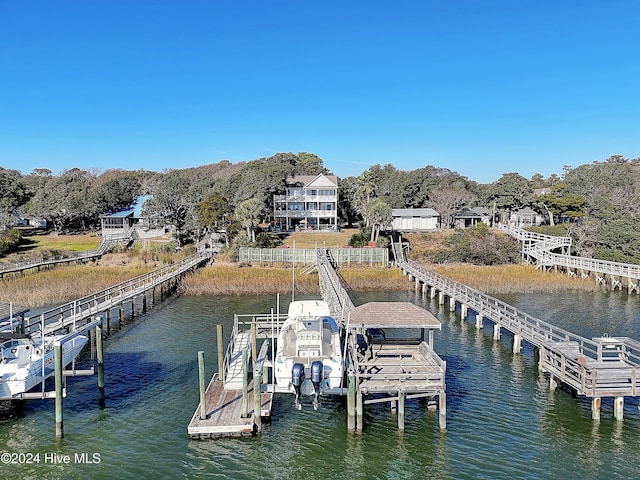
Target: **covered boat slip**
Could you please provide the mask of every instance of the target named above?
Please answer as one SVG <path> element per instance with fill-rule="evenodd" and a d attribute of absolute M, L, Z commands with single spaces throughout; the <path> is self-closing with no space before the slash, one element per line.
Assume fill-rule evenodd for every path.
<path fill-rule="evenodd" d="M 349 375 L 349 390 L 354 389 L 355 400 L 354 413 L 349 412 L 349 430 L 362 431 L 363 425 L 364 405 L 389 401 L 393 410 L 397 407 L 399 429 L 404 431 L 404 400 L 414 398 L 439 398 L 439 421 L 441 430 L 446 430 L 446 402 L 445 387 L 446 363 L 433 351 L 433 331 L 441 328 L 441 323 L 428 311 L 408 302 L 370 302 L 350 310 L 348 315 L 349 339 L 348 360 L 350 364 Z"/>

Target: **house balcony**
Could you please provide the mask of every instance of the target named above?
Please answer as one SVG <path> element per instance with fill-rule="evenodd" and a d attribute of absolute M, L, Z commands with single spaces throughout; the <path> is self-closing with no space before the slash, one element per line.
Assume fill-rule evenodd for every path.
<path fill-rule="evenodd" d="M 274 204 L 281 203 L 292 203 L 290 202 L 299 203 L 307 202 L 333 203 L 337 203 L 337 195 L 308 195 L 297 194 L 293 195 L 274 195 Z"/>
<path fill-rule="evenodd" d="M 307 218 L 333 218 L 337 217 L 337 210 L 274 210 L 274 217 L 277 218 L 302 219 Z"/>

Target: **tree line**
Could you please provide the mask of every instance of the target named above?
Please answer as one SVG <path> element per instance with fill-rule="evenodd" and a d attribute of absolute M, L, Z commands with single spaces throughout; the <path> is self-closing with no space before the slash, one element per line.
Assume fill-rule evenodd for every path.
<path fill-rule="evenodd" d="M 43 218 L 56 232 L 98 230 L 101 215 L 130 206 L 134 199 L 142 194 L 152 196 L 144 205 L 143 214 L 159 226 L 168 225 L 174 226 L 178 245 L 197 241 L 209 232 L 224 230 L 229 240 L 237 245 L 255 244 L 268 245 L 273 238 L 260 231 L 260 225 L 270 220 L 273 213 L 273 195 L 284 193 L 286 178 L 297 175 L 330 174 L 321 158 L 305 151 L 295 154 L 288 152 L 237 164 L 226 161 L 192 168 L 164 170 L 160 172 L 115 169 L 101 172 L 73 168 L 54 175 L 49 169 L 37 169 L 25 176 L 16 170 L 0 168 L 0 232 L 6 233 L 22 218 Z M 508 221 L 509 213 L 527 207 L 544 216 L 547 227 L 560 234 L 570 233 L 575 239 L 575 254 L 608 260 L 640 264 L 640 239 L 637 234 L 640 226 L 640 159 L 629 159 L 616 155 L 604 160 L 573 167 L 564 165 L 562 174 L 545 178 L 537 173 L 529 180 L 515 172 L 506 173 L 492 184 L 480 184 L 448 169 L 428 166 L 408 171 L 398 169 L 391 164 L 373 166 L 359 175 L 340 179 L 338 213 L 341 223 L 361 226 L 368 232 L 361 238 L 376 241 L 383 226 L 391 222 L 391 208 L 410 208 L 431 207 L 440 214 L 442 228 L 454 227 L 454 213 L 463 207 L 481 206 L 492 212 L 495 221 Z"/>

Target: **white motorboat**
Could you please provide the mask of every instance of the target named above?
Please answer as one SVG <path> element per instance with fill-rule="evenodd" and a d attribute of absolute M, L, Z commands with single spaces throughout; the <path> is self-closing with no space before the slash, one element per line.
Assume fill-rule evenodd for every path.
<path fill-rule="evenodd" d="M 10 333 L 0 333 L 0 401 L 19 397 L 54 374 L 54 342 L 63 340 L 64 336 L 45 336 L 44 341 L 40 338 L 35 338 L 25 335 Z M 70 364 L 78 355 L 89 339 L 83 335 L 77 335 L 62 343 L 62 356 L 63 366 Z"/>
<path fill-rule="evenodd" d="M 289 307 L 287 317 L 282 326 L 278 336 L 275 363 L 275 375 L 277 391 L 294 393 L 296 408 L 301 409 L 300 395 L 315 395 L 313 406 L 317 409 L 319 402 L 319 395 L 342 387 L 344 368 L 339 329 L 336 320 L 332 319 L 327 302 L 316 300 L 293 301 Z"/>

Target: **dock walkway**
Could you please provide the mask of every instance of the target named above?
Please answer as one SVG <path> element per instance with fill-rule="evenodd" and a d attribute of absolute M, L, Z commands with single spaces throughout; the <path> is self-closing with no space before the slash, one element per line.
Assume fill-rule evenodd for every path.
<path fill-rule="evenodd" d="M 474 311 L 476 328 L 482 330 L 484 318 L 493 322 L 493 335 L 496 340 L 500 339 L 502 330 L 508 330 L 513 336 L 513 353 L 520 353 L 523 340 L 534 346 L 539 352 L 539 369 L 549 374 L 552 389 L 559 380 L 573 388 L 577 394 L 592 399 L 592 418 L 600 418 L 601 397 L 614 397 L 614 417 L 622 420 L 624 397 L 636 397 L 640 392 L 640 342 L 627 337 L 600 337 L 589 339 L 564 330 L 528 314 L 508 304 L 449 278 L 431 271 L 412 261 L 406 261 L 399 255 L 396 264 L 415 283 L 416 289 L 426 293 L 429 289 L 431 298 L 438 297 L 439 304 L 444 305 L 449 299 L 449 310 L 454 311 L 459 304 L 462 318 L 467 318 L 469 309 Z"/>
<path fill-rule="evenodd" d="M 205 396 L 206 400 L 206 418 L 200 418 L 200 404 L 196 410 L 188 426 L 188 434 L 193 439 L 205 439 L 232 436 L 251 436 L 255 431 L 254 405 L 251 401 L 247 403 L 247 416 L 243 416 L 243 389 L 227 389 L 216 373 L 207 387 Z M 270 417 L 273 394 L 269 393 L 261 393 L 261 417 Z M 253 384 L 247 388 L 247 394 L 249 398 L 254 398 Z"/>
<path fill-rule="evenodd" d="M 10 263 L 0 262 L 0 278 L 7 274 L 11 273 L 15 274 L 34 269 L 40 270 L 41 268 L 53 266 L 66 263 L 81 263 L 98 259 L 110 251 L 119 243 L 133 241 L 131 234 L 126 236 L 108 236 L 103 238 L 98 248 L 88 251 L 72 253 L 65 255 L 54 255 L 46 257 L 43 256 L 30 258 L 19 262 Z"/>

